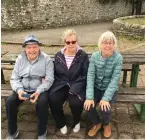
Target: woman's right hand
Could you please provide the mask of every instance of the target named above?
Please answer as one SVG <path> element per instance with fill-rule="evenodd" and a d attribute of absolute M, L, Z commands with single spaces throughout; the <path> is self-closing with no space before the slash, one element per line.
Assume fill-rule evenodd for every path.
<path fill-rule="evenodd" d="M 23 97 L 22 98 L 22 94 L 26 93 L 25 92 L 21 90 L 18 92 L 18 96 L 19 100 L 29 100 L 27 98 Z"/>
<path fill-rule="evenodd" d="M 84 108 L 86 111 L 90 111 L 89 110 L 91 106 L 91 104 L 93 108 L 95 106 L 94 101 L 95 100 L 86 100 L 84 103 Z"/>

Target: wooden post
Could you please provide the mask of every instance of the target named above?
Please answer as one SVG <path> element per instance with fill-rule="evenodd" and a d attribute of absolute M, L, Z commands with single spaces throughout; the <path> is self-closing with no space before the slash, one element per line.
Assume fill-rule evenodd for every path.
<path fill-rule="evenodd" d="M 141 104 L 141 109 L 140 116 L 140 120 L 141 122 L 145 122 L 145 104 Z"/>
<path fill-rule="evenodd" d="M 136 87 L 137 83 L 138 76 L 139 70 L 139 65 L 137 64 L 133 64 L 132 69 L 131 78 L 130 87 Z M 140 120 L 141 122 L 145 122 L 145 104 L 141 104 L 141 108 L 139 105 L 135 104 L 134 106 L 139 114 L 140 116 Z"/>
<path fill-rule="evenodd" d="M 123 80 L 122 84 L 126 84 L 127 76 L 127 71 L 125 69 L 123 75 Z"/>
<path fill-rule="evenodd" d="M 5 84 L 5 80 L 4 76 L 3 69 L 1 69 L 1 83 L 4 84 Z"/>
<path fill-rule="evenodd" d="M 138 78 L 139 69 L 139 65 L 137 64 L 133 64 L 132 67 L 131 79 L 130 83 L 130 87 L 136 87 Z"/>

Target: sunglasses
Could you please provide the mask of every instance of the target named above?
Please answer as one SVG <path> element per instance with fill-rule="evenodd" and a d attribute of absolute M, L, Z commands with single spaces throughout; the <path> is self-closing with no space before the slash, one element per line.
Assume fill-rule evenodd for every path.
<path fill-rule="evenodd" d="M 74 44 L 76 44 L 77 41 L 71 41 L 73 42 L 67 41 L 66 42 L 67 45 Z"/>

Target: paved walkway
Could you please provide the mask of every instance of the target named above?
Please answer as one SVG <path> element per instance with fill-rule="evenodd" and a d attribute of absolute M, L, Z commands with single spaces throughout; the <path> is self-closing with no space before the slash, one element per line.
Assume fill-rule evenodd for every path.
<path fill-rule="evenodd" d="M 68 27 L 55 28 L 51 29 L 35 30 L 26 31 L 18 32 L 6 33 L 2 33 L 2 39 L 1 37 L 2 42 L 8 42 L 19 43 L 23 43 L 24 38 L 28 35 L 31 34 L 33 34 L 37 36 L 40 41 L 44 44 L 51 45 L 62 44 L 61 39 L 62 34 L 66 28 L 71 28 L 75 29 L 78 34 L 79 38 L 80 45 L 86 45 L 93 44 L 97 44 L 98 39 L 102 33 L 110 29 L 112 25 L 112 22 L 106 22 L 104 23 L 97 23 L 84 25 L 80 25 Z"/>
<path fill-rule="evenodd" d="M 129 104 L 115 104 L 113 108 L 112 130 L 112 134 L 111 139 L 144 139 L 145 137 L 145 123 L 141 123 L 138 118 L 138 115 L 133 107 Z M 87 134 L 88 130 L 91 126 L 91 124 L 86 117 L 85 111 L 84 113 L 83 111 L 81 122 L 81 130 L 77 133 L 73 133 L 71 128 L 72 120 L 72 116 L 68 107 L 66 104 L 65 108 L 65 112 L 67 123 L 67 125 L 69 129 L 69 131 L 67 135 L 62 135 L 55 127 L 54 119 L 53 118 L 51 114 L 49 112 L 48 127 L 48 133 L 47 138 L 50 139 L 77 139 L 86 139 L 88 138 Z M 31 105 L 27 102 L 22 105 L 20 109 L 21 111 L 18 115 L 18 127 L 20 131 L 20 139 L 36 139 L 37 137 L 37 119 L 35 113 L 34 105 Z M 4 102 L 2 99 L 2 125 L 1 123 L 2 128 L 1 133 L 2 139 L 5 139 L 7 136 L 7 120 L 3 118 L 5 118 L 5 109 Z M 97 139 L 101 139 L 102 137 L 102 132 L 101 130 L 95 138 Z"/>

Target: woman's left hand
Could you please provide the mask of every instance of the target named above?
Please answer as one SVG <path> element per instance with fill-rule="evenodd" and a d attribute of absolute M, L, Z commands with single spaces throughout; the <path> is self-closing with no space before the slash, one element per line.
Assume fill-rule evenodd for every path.
<path fill-rule="evenodd" d="M 101 110 L 107 112 L 105 111 L 110 110 L 111 107 L 109 102 L 107 101 L 101 100 L 99 104 L 101 108 Z"/>
<path fill-rule="evenodd" d="M 34 97 L 34 99 L 30 99 L 31 104 L 32 103 L 35 103 L 38 99 L 39 94 L 36 92 L 34 93 L 30 96 L 31 98 Z"/>

